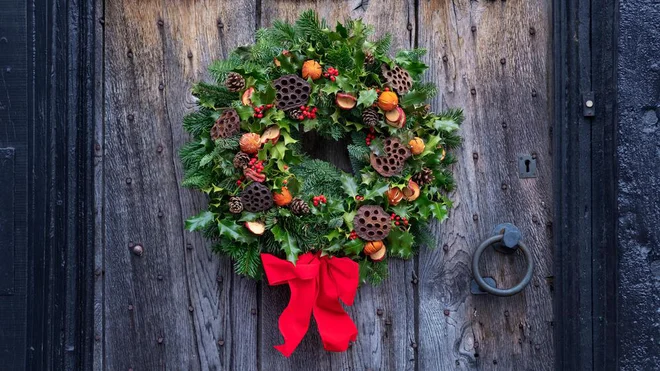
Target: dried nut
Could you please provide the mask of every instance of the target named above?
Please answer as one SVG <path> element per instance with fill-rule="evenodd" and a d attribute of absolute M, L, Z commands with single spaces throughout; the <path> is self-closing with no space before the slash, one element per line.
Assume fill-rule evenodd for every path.
<path fill-rule="evenodd" d="M 411 151 L 413 155 L 417 155 L 421 154 L 425 150 L 425 146 L 424 142 L 421 138 L 417 137 L 416 137 L 411 140 L 408 143 L 411 149 Z"/>
<path fill-rule="evenodd" d="M 412 180 L 409 180 L 407 187 L 402 190 L 404 197 L 407 201 L 413 201 L 417 199 L 419 197 L 420 193 L 420 188 L 418 184 Z"/>
<path fill-rule="evenodd" d="M 280 130 L 278 126 L 277 125 L 273 125 L 269 127 L 263 132 L 263 133 L 260 138 L 261 143 L 264 144 L 269 141 L 273 144 L 276 144 L 280 137 Z"/>
<path fill-rule="evenodd" d="M 255 88 L 253 87 L 249 87 L 242 95 L 241 101 L 243 105 L 247 106 L 251 106 L 252 104 L 252 96 L 255 90 Z"/>
<path fill-rule="evenodd" d="M 384 245 L 382 241 L 370 241 L 364 244 L 363 252 L 367 255 L 371 255 L 377 252 L 382 249 Z"/>
<path fill-rule="evenodd" d="M 308 60 L 303 63 L 302 69 L 302 76 L 304 79 L 311 78 L 312 80 L 316 80 L 321 77 L 322 73 L 322 68 L 319 63 L 313 60 Z"/>
<path fill-rule="evenodd" d="M 246 153 L 253 155 L 257 153 L 261 147 L 261 135 L 254 133 L 247 133 L 242 135 L 239 142 L 241 150 Z"/>
<path fill-rule="evenodd" d="M 389 91 L 385 91 L 380 94 L 378 101 L 378 107 L 387 112 L 395 109 L 398 105 L 398 99 L 397 95 L 393 92 Z"/>
<path fill-rule="evenodd" d="M 338 107 L 344 110 L 349 110 L 356 106 L 357 102 L 357 100 L 353 95 L 346 93 L 337 93 L 336 96 L 336 103 Z"/>
<path fill-rule="evenodd" d="M 283 207 L 289 205 L 292 201 L 292 196 L 287 187 L 282 187 L 280 193 L 274 192 L 273 191 L 273 195 L 274 203 L 278 206 Z"/>
<path fill-rule="evenodd" d="M 404 198 L 404 194 L 400 188 L 396 187 L 397 188 L 391 188 L 386 192 L 387 194 L 388 199 L 389 203 L 391 206 L 395 206 Z"/>
<path fill-rule="evenodd" d="M 245 222 L 245 227 L 251 232 L 256 235 L 262 235 L 265 231 L 265 224 L 259 221 L 248 221 L 250 222 Z"/>
<path fill-rule="evenodd" d="M 382 248 L 375 253 L 370 255 L 369 256 L 372 261 L 377 262 L 381 261 L 385 258 L 386 254 L 386 248 L 384 245 Z"/>

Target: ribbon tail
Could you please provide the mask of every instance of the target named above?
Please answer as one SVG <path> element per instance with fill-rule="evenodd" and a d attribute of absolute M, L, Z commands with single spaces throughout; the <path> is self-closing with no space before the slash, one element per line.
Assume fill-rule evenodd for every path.
<path fill-rule="evenodd" d="M 274 348 L 281 352 L 285 357 L 289 357 L 297 347 L 302 340 L 308 330 L 316 294 L 316 284 L 315 280 L 296 280 L 290 282 L 291 296 L 288 304 L 280 316 L 278 322 L 280 332 L 284 339 L 284 344 L 274 346 Z"/>
<path fill-rule="evenodd" d="M 314 315 L 324 348 L 329 351 L 338 352 L 347 351 L 350 341 L 355 341 L 357 337 L 358 331 L 355 324 L 339 302 L 339 294 L 337 286 L 345 284 L 354 285 L 357 289 L 358 279 L 340 282 L 336 282 L 330 273 L 328 264 L 322 264 L 320 268 L 321 272 L 319 279 L 319 290 L 314 309 Z"/>

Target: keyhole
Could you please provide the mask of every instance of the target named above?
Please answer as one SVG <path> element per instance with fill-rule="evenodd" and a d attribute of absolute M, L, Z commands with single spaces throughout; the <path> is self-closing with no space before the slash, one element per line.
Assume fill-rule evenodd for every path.
<path fill-rule="evenodd" d="M 525 159 L 526 173 L 529 173 L 530 171 L 530 164 L 531 162 L 528 158 L 526 161 Z"/>

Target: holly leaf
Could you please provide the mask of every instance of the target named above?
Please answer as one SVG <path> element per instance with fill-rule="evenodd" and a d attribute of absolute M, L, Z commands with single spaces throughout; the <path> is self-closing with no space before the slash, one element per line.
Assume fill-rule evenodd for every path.
<path fill-rule="evenodd" d="M 254 115 L 254 110 L 251 106 L 247 106 L 241 105 L 242 106 L 235 107 L 236 112 L 238 113 L 241 120 L 244 121 L 248 120 L 248 119 Z"/>
<path fill-rule="evenodd" d="M 398 228 L 393 228 L 388 236 L 388 252 L 391 256 L 395 256 L 404 259 L 409 259 L 413 256 L 414 252 L 413 253 L 414 235 L 407 231 L 402 230 Z"/>
<path fill-rule="evenodd" d="M 204 229 L 206 226 L 214 220 L 215 214 L 207 210 L 202 212 L 199 214 L 190 218 L 185 221 L 185 228 L 189 231 L 195 231 Z"/>
<path fill-rule="evenodd" d="M 326 84 L 322 89 L 321 87 L 321 91 L 329 95 L 334 94 L 340 91 L 341 90 L 337 83 L 326 83 Z"/>
<path fill-rule="evenodd" d="M 425 102 L 427 98 L 427 94 L 425 92 L 419 91 L 412 91 L 405 95 L 401 100 L 400 105 L 403 106 L 410 106 L 423 103 Z"/>
<path fill-rule="evenodd" d="M 358 195 L 358 185 L 354 177 L 348 174 L 345 173 L 341 175 L 341 180 L 342 186 L 345 192 L 349 197 L 353 198 Z"/>
<path fill-rule="evenodd" d="M 285 253 L 288 261 L 292 262 L 294 264 L 296 263 L 298 255 L 301 251 L 298 247 L 296 239 L 289 233 L 279 225 L 274 225 L 271 231 L 273 234 L 276 241 L 280 242 L 281 246 Z"/>
<path fill-rule="evenodd" d="M 256 237 L 242 226 L 238 224 L 236 224 L 234 220 L 228 219 L 223 219 L 218 222 L 218 227 L 220 235 L 239 242 L 245 243 L 249 243 L 257 239 Z"/>
<path fill-rule="evenodd" d="M 353 225 L 353 221 L 357 212 L 355 211 L 351 211 L 353 212 L 347 212 L 343 214 L 344 221 L 349 230 L 353 230 L 354 226 Z"/>
<path fill-rule="evenodd" d="M 459 126 L 455 121 L 451 120 L 435 120 L 433 123 L 433 128 L 439 131 L 452 132 L 458 130 Z"/>
<path fill-rule="evenodd" d="M 369 89 L 367 90 L 363 90 L 359 92 L 358 102 L 357 100 L 358 105 L 362 105 L 364 107 L 369 107 L 374 103 L 378 96 L 377 92 L 373 89 Z"/>
<path fill-rule="evenodd" d="M 356 240 L 351 240 L 347 243 L 344 246 L 344 251 L 346 255 L 351 256 L 355 256 L 359 255 L 363 248 L 363 244 L 362 240 L 358 239 L 354 239 Z"/>
<path fill-rule="evenodd" d="M 354 88 L 353 84 L 349 78 L 345 76 L 337 76 L 336 78 L 336 82 L 339 89 L 343 91 L 348 93 L 353 92 Z"/>
<path fill-rule="evenodd" d="M 299 141 L 297 140 L 292 138 L 288 132 L 282 130 L 281 135 L 284 141 L 284 145 L 286 146 L 290 144 L 296 143 Z"/>
<path fill-rule="evenodd" d="M 402 218 L 410 218 L 410 206 L 402 203 L 399 204 L 393 207 L 391 207 L 392 211 Z"/>
<path fill-rule="evenodd" d="M 379 197 L 383 197 L 385 192 L 387 192 L 389 188 L 389 184 L 388 184 L 384 182 L 377 182 L 374 187 L 367 191 L 364 196 L 365 200 L 374 200 Z"/>

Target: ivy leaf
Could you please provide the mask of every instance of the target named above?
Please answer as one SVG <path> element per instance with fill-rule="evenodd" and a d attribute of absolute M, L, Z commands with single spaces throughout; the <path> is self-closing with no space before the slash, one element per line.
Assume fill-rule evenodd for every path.
<path fill-rule="evenodd" d="M 346 194 L 351 198 L 353 198 L 358 195 L 358 185 L 354 177 L 348 174 L 345 173 L 341 175 L 341 180 L 342 186 Z"/>
<path fill-rule="evenodd" d="M 365 200 L 374 200 L 378 197 L 383 197 L 384 193 L 388 191 L 389 187 L 388 183 L 383 182 L 379 182 L 372 188 L 366 192 L 364 196 Z"/>
<path fill-rule="evenodd" d="M 197 215 L 190 218 L 185 221 L 185 228 L 189 231 L 195 231 L 204 229 L 206 226 L 214 220 L 215 214 L 207 210 Z"/>
<path fill-rule="evenodd" d="M 400 105 L 403 106 L 410 106 L 418 104 L 424 103 L 428 97 L 426 93 L 422 91 L 412 91 L 405 95 L 401 100 Z"/>
<path fill-rule="evenodd" d="M 298 255 L 301 251 L 298 247 L 296 239 L 279 225 L 274 225 L 271 231 L 273 233 L 275 240 L 281 243 L 281 246 L 285 253 L 288 261 L 292 262 L 294 264 L 297 262 Z"/>
<path fill-rule="evenodd" d="M 398 228 L 393 228 L 388 236 L 388 252 L 391 256 L 395 256 L 404 259 L 408 259 L 412 257 L 414 252 L 413 253 L 414 235 L 407 231 L 402 230 Z"/>
<path fill-rule="evenodd" d="M 363 248 L 363 243 L 361 239 L 354 239 L 356 240 L 351 240 L 347 243 L 344 246 L 344 251 L 346 255 L 351 256 L 355 256 L 359 255 Z"/>
<path fill-rule="evenodd" d="M 369 89 L 367 90 L 363 90 L 359 92 L 358 105 L 362 105 L 364 107 L 369 107 L 374 103 L 378 96 L 376 91 L 373 89 Z"/>
<path fill-rule="evenodd" d="M 452 132 L 458 130 L 459 126 L 455 121 L 451 120 L 435 120 L 433 124 L 434 129 L 441 131 Z"/>

